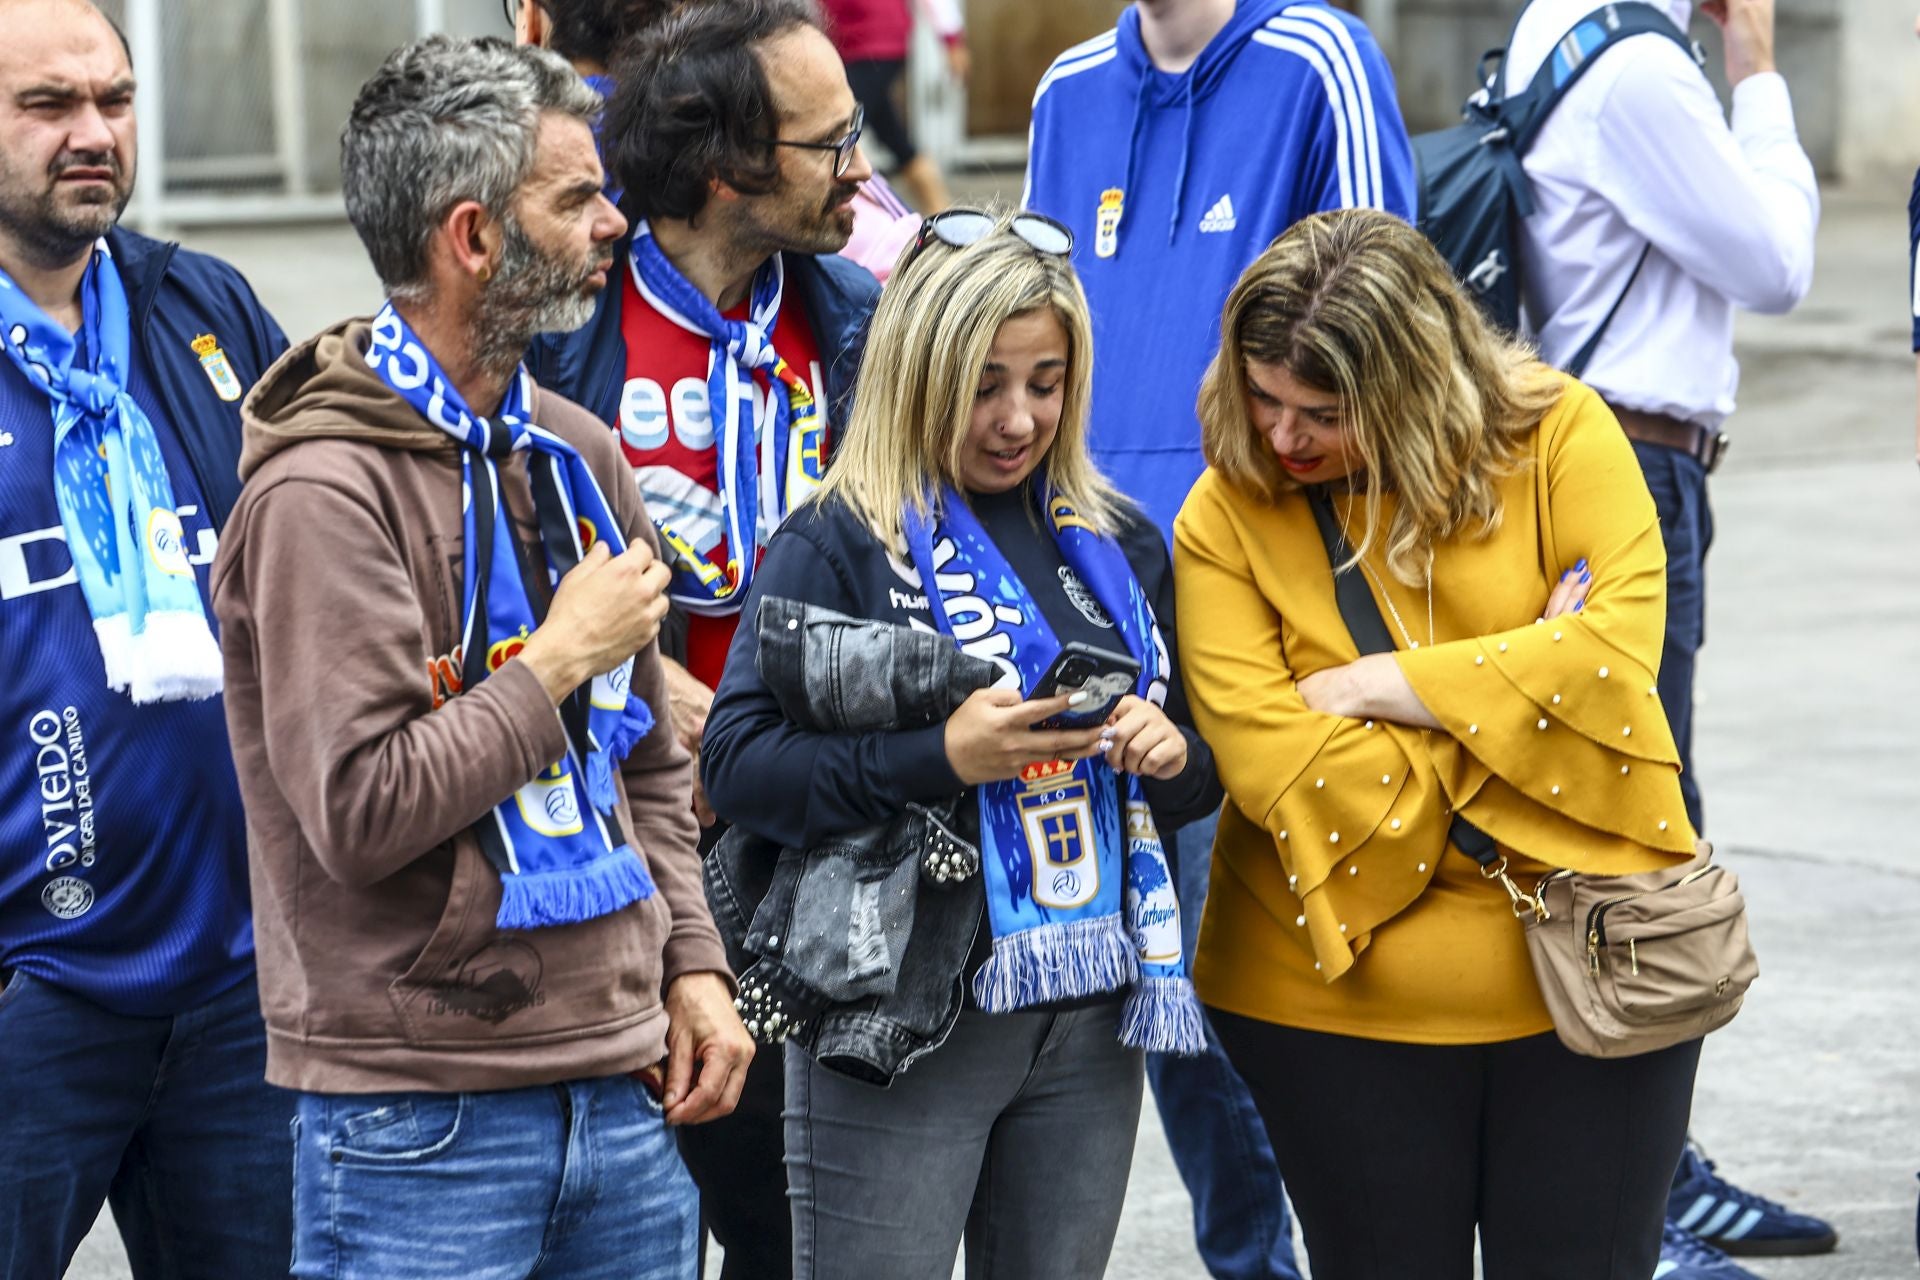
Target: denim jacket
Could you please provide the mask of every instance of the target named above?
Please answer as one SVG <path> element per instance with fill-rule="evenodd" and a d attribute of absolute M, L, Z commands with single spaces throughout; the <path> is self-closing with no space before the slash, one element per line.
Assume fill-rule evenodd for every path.
<path fill-rule="evenodd" d="M 804 848 L 782 848 L 735 825 L 706 857 L 704 875 L 709 903 L 740 977 L 740 1005 L 750 1033 L 766 1044 L 798 1038 L 823 1065 L 881 1085 L 946 1038 L 964 1002 L 964 971 L 984 910 L 973 806 L 949 799 L 908 805 L 890 820 Z M 943 636 L 889 623 L 862 620 L 785 598 L 760 599 L 756 617 L 758 671 L 789 721 L 817 733 L 857 733 L 901 730 L 941 724 L 970 693 L 994 682 L 994 665 L 960 652 Z"/>
<path fill-rule="evenodd" d="M 765 1038 L 772 1015 L 826 1066 L 883 1083 L 920 1053 L 941 1044 L 967 993 L 962 985 L 986 911 L 978 876 L 943 887 L 908 865 L 916 848 L 931 872 L 978 857 L 976 793 L 956 775 L 945 751 L 945 719 L 971 689 L 990 684 L 995 674 L 936 632 L 918 577 L 844 503 L 822 498 L 794 510 L 770 539 L 745 611 L 761 625 L 739 627 L 706 725 L 701 754 L 703 782 L 716 812 L 740 830 L 708 869 L 709 901 L 723 934 L 758 949 L 734 956 L 749 1013 Z M 1128 508 L 1114 534 L 1153 605 L 1173 660 L 1165 710 L 1188 741 L 1188 765 L 1176 778 L 1144 780 L 1146 797 L 1163 837 L 1217 810 L 1222 795 L 1210 749 L 1192 727 L 1179 670 L 1171 562 L 1160 532 Z M 797 882 L 813 866 L 831 912 L 795 955 L 793 922 L 807 922 L 814 885 Z M 889 970 L 868 972 L 849 942 L 852 927 L 864 947 L 885 950 Z M 815 969 L 814 940 L 833 958 L 833 981 Z M 794 887 L 768 898 L 775 873 L 794 879 Z M 840 722 L 893 726 L 829 731 L 818 726 Z M 787 980 L 805 959 L 810 978 Z M 740 847 L 758 837 L 757 853 Z M 830 866 L 828 850 L 846 860 Z M 760 599 L 774 612 L 755 613 Z"/>

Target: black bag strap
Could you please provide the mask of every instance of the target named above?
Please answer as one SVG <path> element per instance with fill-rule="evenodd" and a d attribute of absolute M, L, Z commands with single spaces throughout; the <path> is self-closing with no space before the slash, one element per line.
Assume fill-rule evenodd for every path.
<path fill-rule="evenodd" d="M 1333 571 L 1336 597 L 1342 618 L 1362 655 L 1394 651 L 1391 635 L 1369 588 L 1363 571 L 1355 564 L 1348 564 L 1352 555 L 1326 485 L 1306 486 L 1309 502 Z"/>
<path fill-rule="evenodd" d="M 1334 509 L 1330 492 L 1326 485 L 1306 486 L 1307 497 L 1333 572 L 1336 598 L 1341 616 L 1361 655 L 1394 652 L 1392 636 L 1366 582 L 1364 571 L 1353 561 L 1353 554 Z M 1501 860 L 1493 839 L 1456 812 L 1450 828 L 1450 842 L 1485 869 Z"/>
<path fill-rule="evenodd" d="M 1684 31 L 1648 0 L 1617 0 L 1590 11 L 1569 28 L 1543 62 L 1526 88 L 1516 95 L 1506 93 L 1508 63 L 1506 47 L 1483 55 L 1482 66 L 1497 56 L 1498 66 L 1486 88 L 1490 106 L 1495 106 L 1512 132 L 1512 148 L 1524 154 L 1566 93 L 1582 78 L 1600 56 L 1624 39 L 1643 34 L 1661 34 L 1676 43 L 1697 63 L 1701 52 Z M 1526 10 L 1524 6 L 1509 34 L 1509 47 Z"/>
<path fill-rule="evenodd" d="M 1603 338 L 1631 290 L 1652 249 L 1650 241 L 1642 250 L 1624 286 L 1607 313 L 1585 343 L 1564 366 L 1564 371 L 1576 378 L 1582 377 Z"/>

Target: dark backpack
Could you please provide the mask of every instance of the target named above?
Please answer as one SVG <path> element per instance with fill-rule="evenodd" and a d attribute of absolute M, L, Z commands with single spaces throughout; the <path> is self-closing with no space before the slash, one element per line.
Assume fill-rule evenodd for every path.
<path fill-rule="evenodd" d="M 1698 61 L 1699 53 L 1682 30 L 1652 5 L 1637 0 L 1605 4 L 1582 18 L 1558 43 L 1525 91 L 1510 97 L 1504 93 L 1506 48 L 1487 51 L 1477 71 L 1482 87 L 1465 101 L 1463 124 L 1412 138 L 1419 185 L 1419 224 L 1487 314 L 1498 326 L 1516 333 L 1520 326 L 1518 242 L 1522 222 L 1535 208 L 1521 160 L 1564 95 L 1601 53 L 1629 36 L 1656 32 L 1673 40 Z M 1625 289 L 1599 327 L 1567 365 L 1567 372 L 1580 376 L 1625 297 Z M 1630 289 L 1647 254 L 1645 249 L 1625 288 Z"/>

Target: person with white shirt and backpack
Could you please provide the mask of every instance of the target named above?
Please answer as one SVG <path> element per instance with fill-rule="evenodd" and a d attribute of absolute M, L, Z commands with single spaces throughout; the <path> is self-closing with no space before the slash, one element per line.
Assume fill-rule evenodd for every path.
<path fill-rule="evenodd" d="M 1820 199 L 1813 169 L 1797 137 L 1788 87 L 1774 66 L 1774 0 L 1660 0 L 1650 6 L 1684 31 L 1695 7 L 1720 29 L 1733 104 L 1730 124 L 1709 81 L 1678 41 L 1649 33 L 1630 37 L 1571 84 L 1521 158 L 1534 209 L 1520 224 L 1517 251 L 1521 312 L 1545 360 L 1565 368 L 1584 355 L 1581 377 L 1608 402 L 1632 443 L 1659 511 L 1668 559 L 1668 610 L 1658 686 L 1683 762 L 1682 786 L 1691 821 L 1702 826 L 1700 794 L 1691 759 L 1693 676 L 1704 625 L 1704 559 L 1714 533 L 1706 479 L 1724 452 L 1740 371 L 1732 351 L 1735 310 L 1786 313 L 1803 298 L 1811 283 Z M 1732 1186 L 1690 1145 L 1681 1162 L 1670 1203 L 1660 1280 L 1741 1280 L 1751 1275 L 1722 1254 L 1798 1254 L 1830 1251 L 1837 1241 L 1831 1226 Z M 1594 18 L 1603 30 L 1631 4 L 1595 6 L 1593 0 L 1531 0 L 1516 23 L 1500 75 L 1506 96 L 1521 94 L 1541 69 L 1584 57 L 1574 30 Z"/>

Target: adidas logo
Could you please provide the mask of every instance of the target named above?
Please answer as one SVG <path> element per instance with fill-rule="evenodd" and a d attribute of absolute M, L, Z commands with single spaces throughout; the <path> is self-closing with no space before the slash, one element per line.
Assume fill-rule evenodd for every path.
<path fill-rule="evenodd" d="M 1204 233 L 1226 232 L 1235 229 L 1237 224 L 1230 195 L 1223 195 L 1202 218 L 1199 229 Z"/>

